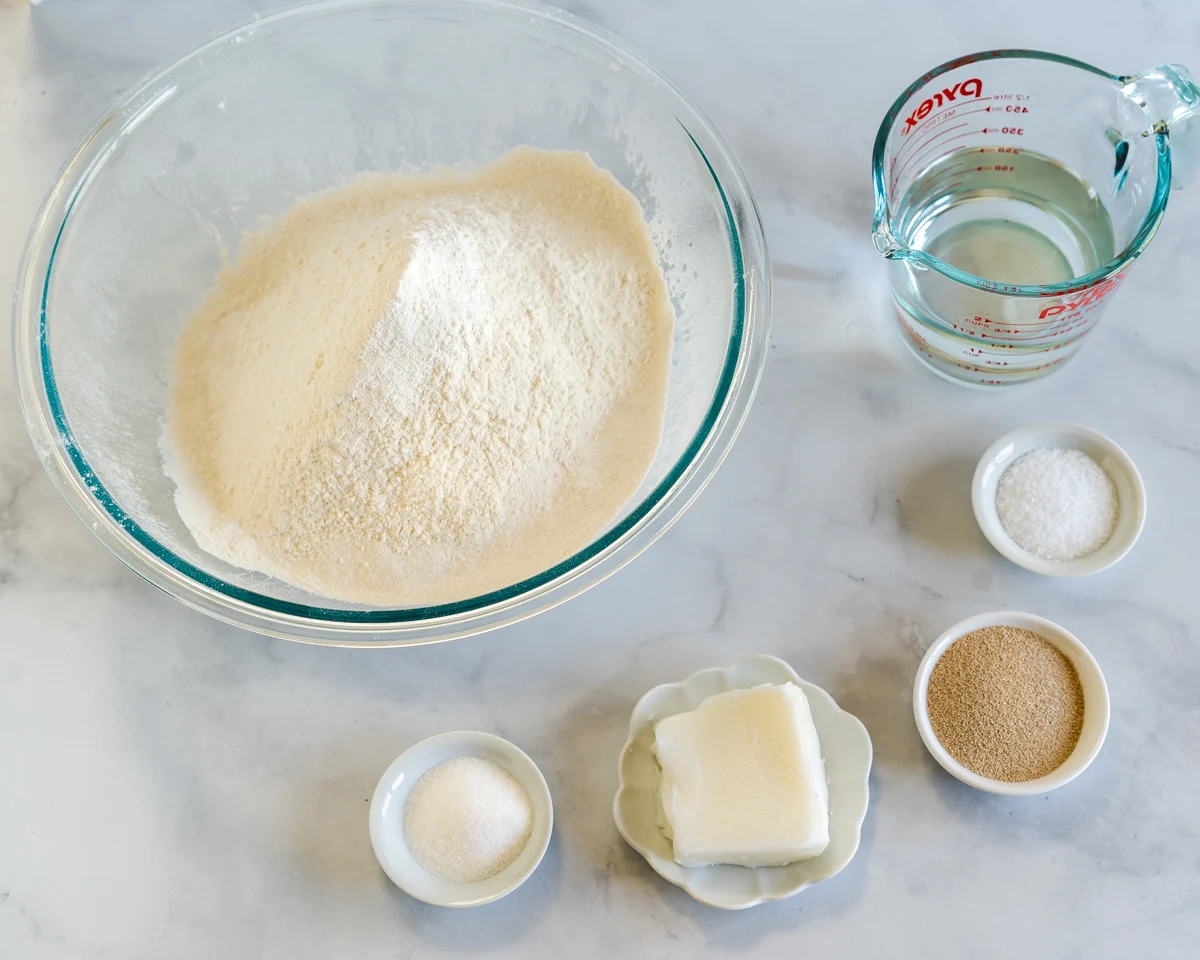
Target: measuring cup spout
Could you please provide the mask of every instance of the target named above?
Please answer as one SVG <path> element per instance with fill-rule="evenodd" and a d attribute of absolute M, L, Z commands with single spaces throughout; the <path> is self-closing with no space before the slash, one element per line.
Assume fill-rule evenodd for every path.
<path fill-rule="evenodd" d="M 1150 122 L 1142 136 L 1167 136 L 1170 146 L 1172 177 L 1172 186 L 1179 187 L 1192 180 L 1200 167 L 1200 90 L 1187 68 L 1177 64 L 1156 66 L 1140 75 L 1121 78 L 1124 84 L 1123 92 L 1137 103 L 1145 112 Z"/>
<path fill-rule="evenodd" d="M 894 236 L 885 221 L 878 224 L 873 231 L 872 235 L 874 244 L 878 252 L 888 259 L 894 259 L 904 248 Z"/>

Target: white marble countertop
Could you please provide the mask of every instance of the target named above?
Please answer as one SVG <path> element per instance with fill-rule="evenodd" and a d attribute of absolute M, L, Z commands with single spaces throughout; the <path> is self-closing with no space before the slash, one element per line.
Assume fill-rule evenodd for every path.
<path fill-rule="evenodd" d="M 1191 0 L 1092 0 L 1083 18 L 1078 0 L 929 0 L 826 3 L 589 1 L 571 7 L 634 42 L 696 97 L 731 141 L 758 193 L 775 262 L 774 346 L 755 408 L 733 454 L 697 505 L 648 553 L 582 598 L 511 629 L 438 647 L 370 653 L 316 648 L 245 634 L 189 611 L 135 578 L 93 541 L 52 490 L 26 439 L 8 372 L 0 380 L 0 958 L 371 958 L 477 956 L 519 958 L 794 956 L 931 960 L 1200 956 L 1200 590 L 1197 585 L 1200 532 L 1200 326 L 1193 284 L 1200 265 L 1200 189 L 1176 194 L 1161 231 L 1078 359 L 1050 382 L 1002 395 L 981 395 L 938 381 L 906 356 L 883 305 L 883 265 L 870 244 L 869 148 L 892 97 L 928 66 L 978 48 L 1025 45 L 1060 51 L 1123 73 L 1174 59 L 1200 69 L 1200 7 Z M 732 915 L 702 907 L 659 879 L 618 837 L 610 816 L 617 755 L 633 703 L 649 686 L 759 650 L 783 656 L 864 720 L 877 748 L 863 846 L 844 874 L 791 900 Z M 910 717 L 910 686 L 921 649 L 948 625 L 969 614 L 1010 607 L 1057 619 L 1088 643 L 1108 674 L 1114 706 L 1110 738 L 1094 767 L 1069 787 L 1046 797 L 1013 800 L 977 794 L 942 773 L 924 751 Z M 451 913 L 412 902 L 389 884 L 373 859 L 366 832 L 367 800 L 384 766 L 413 740 L 454 727 L 495 731 L 521 744 L 545 769 L 557 806 L 556 834 L 544 865 L 522 890 L 489 908 Z M 11 288 L 27 225 L 61 161 L 107 102 L 149 69 L 254 12 L 253 1 L 0 1 L 0 287 Z M 996 435 L 1024 422 L 1052 418 L 1080 420 L 1114 436 L 1140 464 L 1150 496 L 1148 525 L 1136 550 L 1114 570 L 1076 582 L 1037 578 L 994 554 L 973 523 L 967 486 L 975 460 Z"/>

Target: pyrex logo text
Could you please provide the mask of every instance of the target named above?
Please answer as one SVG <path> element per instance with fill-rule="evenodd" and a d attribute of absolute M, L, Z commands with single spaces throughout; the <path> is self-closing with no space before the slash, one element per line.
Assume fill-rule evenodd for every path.
<path fill-rule="evenodd" d="M 942 107 L 945 103 L 952 102 L 960 98 L 965 99 L 979 98 L 982 94 L 982 81 L 978 78 L 972 78 L 967 80 L 956 83 L 952 86 L 932 95 L 921 103 L 906 120 L 902 134 L 906 134 L 916 127 L 919 121 L 928 116 L 935 107 Z"/>
<path fill-rule="evenodd" d="M 1053 317 L 1077 311 L 1092 306 L 1103 299 L 1118 286 L 1124 274 L 1117 275 L 1100 282 L 1093 287 L 1076 294 L 1074 299 L 1069 301 L 1064 298 L 1060 303 L 1044 308 L 1039 314 L 1039 320 L 1043 320 Z"/>

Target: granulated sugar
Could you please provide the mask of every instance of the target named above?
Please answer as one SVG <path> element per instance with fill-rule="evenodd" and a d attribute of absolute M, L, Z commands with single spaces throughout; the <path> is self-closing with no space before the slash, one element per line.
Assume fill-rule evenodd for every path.
<path fill-rule="evenodd" d="M 956 761 L 979 775 L 1007 782 L 1029 781 L 1053 772 L 1072 754 L 1082 730 L 1085 700 L 1076 668 L 1060 650 L 1044 638 L 1028 630 L 1004 625 L 987 627 L 968 633 L 951 644 L 933 667 L 927 689 L 927 712 L 936 737 Z"/>
<path fill-rule="evenodd" d="M 431 874 L 452 883 L 476 883 L 495 875 L 514 861 L 531 837 L 534 815 L 528 794 L 513 776 L 490 760 L 463 755 L 443 762 L 425 773 L 414 786 L 404 808 L 404 839 L 415 860 Z"/>
<path fill-rule="evenodd" d="M 999 481 L 996 497 L 997 514 L 1006 533 L 1022 548 L 1045 560 L 1067 561 L 1090 555 L 1107 543 L 1115 528 L 1119 511 L 1116 487 L 1107 472 L 1093 459 L 1082 451 L 1062 448 L 1040 448 L 1026 453 L 1009 466 Z"/>

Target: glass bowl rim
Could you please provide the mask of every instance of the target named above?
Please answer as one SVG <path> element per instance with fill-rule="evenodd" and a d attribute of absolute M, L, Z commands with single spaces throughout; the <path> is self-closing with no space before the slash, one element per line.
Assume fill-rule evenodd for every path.
<path fill-rule="evenodd" d="M 622 40 L 570 14 L 529 3 L 506 0 L 318 0 L 249 21 L 219 35 L 143 79 L 115 101 L 73 150 L 49 191 L 30 230 L 19 274 L 13 313 L 13 351 L 21 409 L 41 462 L 73 511 L 113 554 L 147 581 L 195 609 L 258 632 L 317 643 L 371 647 L 434 642 L 488 630 L 540 612 L 596 584 L 645 549 L 681 515 L 718 468 L 746 417 L 763 367 L 769 323 L 770 281 L 765 236 L 749 185 L 725 141 L 688 97 Z M 394 10 L 416 18 L 446 9 L 530 17 L 600 48 L 668 99 L 676 120 L 707 168 L 722 206 L 732 262 L 734 317 L 717 387 L 701 424 L 667 474 L 622 520 L 562 562 L 509 586 L 451 603 L 405 608 L 338 609 L 284 600 L 236 586 L 197 567 L 165 547 L 122 509 L 91 467 L 75 439 L 59 395 L 48 340 L 48 296 L 57 251 L 75 204 L 101 169 L 112 143 L 168 99 L 173 77 L 216 48 L 249 40 L 266 26 L 288 25 L 316 17 L 373 8 Z M 712 159 L 722 166 L 735 198 L 732 204 Z M 122 126 L 104 136 L 108 124 L 132 111 Z M 39 254 L 47 249 L 44 276 L 39 276 Z M 684 494 L 677 510 L 665 515 Z M 712 466 L 701 478 L 700 467 Z"/>

